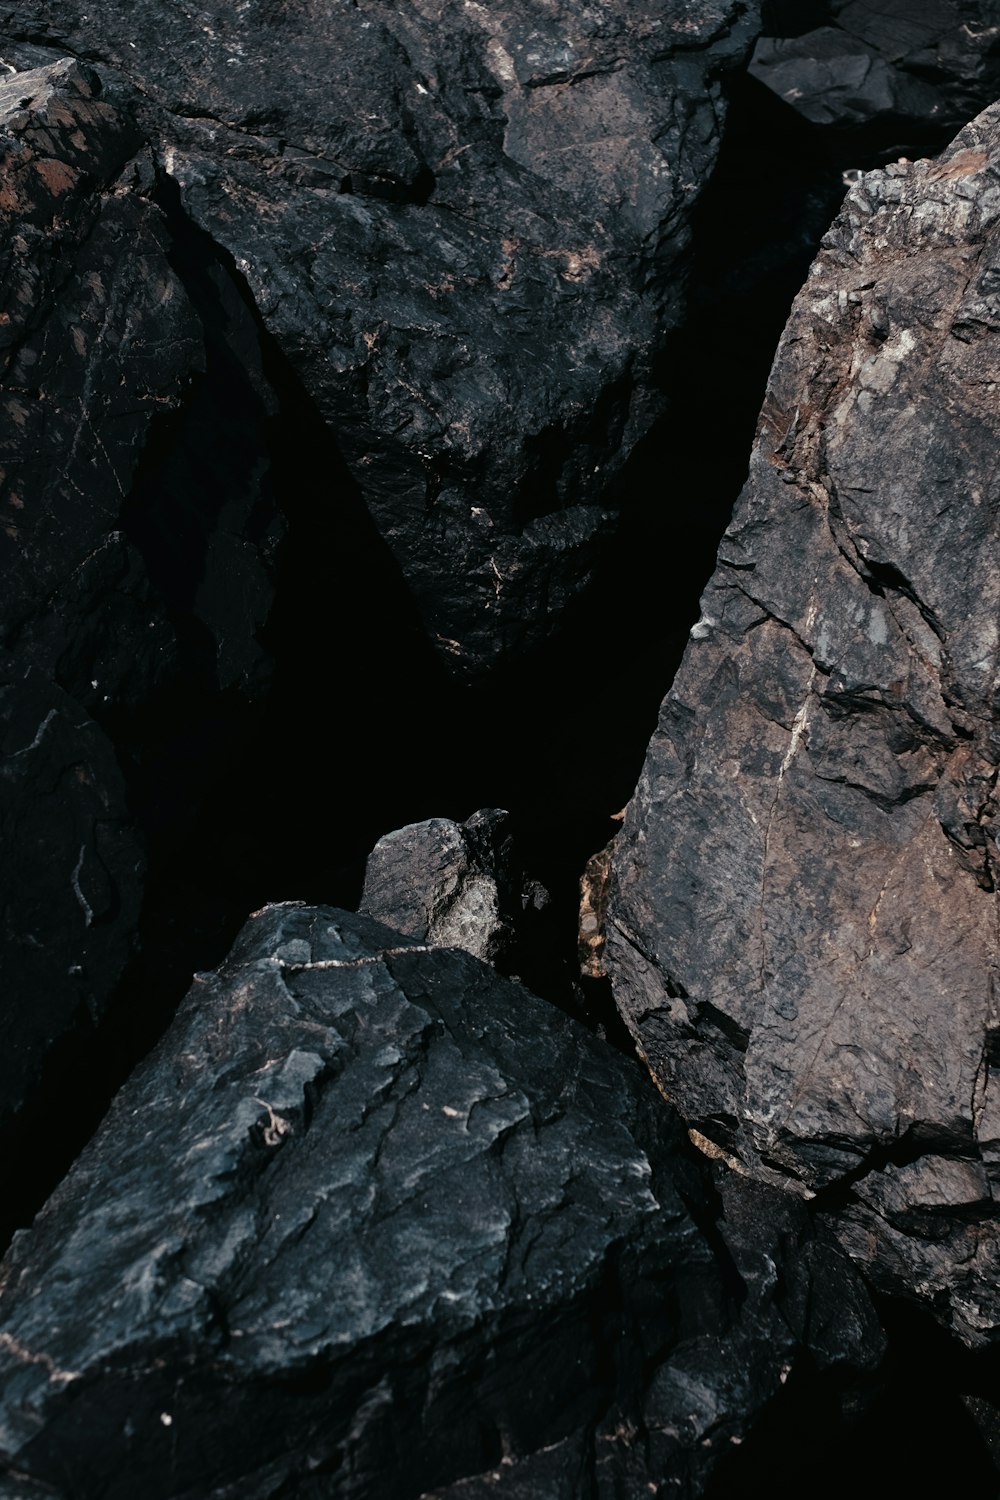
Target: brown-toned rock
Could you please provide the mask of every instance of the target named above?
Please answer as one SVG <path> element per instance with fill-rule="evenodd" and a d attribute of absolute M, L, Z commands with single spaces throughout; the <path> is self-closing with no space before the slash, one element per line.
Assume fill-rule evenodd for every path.
<path fill-rule="evenodd" d="M 889 1289 L 923 1297 L 970 1342 L 1000 1331 L 1000 1250 L 993 1197 L 1000 1174 L 996 914 L 1000 492 L 995 461 L 1000 441 L 1000 111 L 993 107 L 965 130 L 943 158 L 868 173 L 850 193 L 797 301 L 775 361 L 750 470 L 680 671 L 667 697 L 616 852 L 607 955 L 618 1004 L 663 1088 L 695 1127 L 760 1174 L 803 1193 L 828 1193 L 843 1240 Z"/>

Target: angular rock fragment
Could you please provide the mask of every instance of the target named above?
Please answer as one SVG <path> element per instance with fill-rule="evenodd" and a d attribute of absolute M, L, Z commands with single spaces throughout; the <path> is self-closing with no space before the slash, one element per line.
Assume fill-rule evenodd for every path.
<path fill-rule="evenodd" d="M 640 1070 L 554 1009 L 462 952 L 430 949 L 364 918 L 288 904 L 256 913 L 218 973 L 199 975 L 171 1030 L 117 1098 L 101 1129 L 30 1230 L 18 1235 L 2 1269 L 0 1466 L 49 1492 L 124 1497 L 405 1496 L 483 1494 L 500 1474 L 507 1494 L 694 1494 L 802 1353 L 846 1375 L 878 1357 L 880 1334 L 860 1281 L 835 1245 L 816 1239 L 802 1206 L 769 1188 L 728 1179 L 719 1226 L 706 1229 L 708 1178 Z"/>
<path fill-rule="evenodd" d="M 360 912 L 433 947 L 459 947 L 488 963 L 496 961 L 514 942 L 524 907 L 521 875 L 515 866 L 508 814 L 499 808 L 478 811 L 463 825 L 441 817 L 405 827 L 382 837 L 368 858 Z"/>
<path fill-rule="evenodd" d="M 587 978 L 600 979 L 607 977 L 604 962 L 608 890 L 610 880 L 614 839 L 589 858 L 580 881 L 580 902 L 578 926 L 578 958 L 582 974 Z"/>
<path fill-rule="evenodd" d="M 993 107 L 965 130 L 942 158 L 866 174 L 851 192 L 797 301 L 774 365 L 749 474 L 677 679 L 667 697 L 615 855 L 606 958 L 618 1004 L 664 1090 L 693 1124 L 757 1173 L 827 1198 L 845 1243 L 890 1290 L 923 1297 L 969 1341 L 1000 1331 L 999 1251 L 994 1198 L 998 1167 L 996 832 L 998 632 L 997 386 L 1000 381 L 1000 111 Z"/>
<path fill-rule="evenodd" d="M 191 217 L 231 254 L 264 318 L 328 422 L 446 662 L 469 674 L 542 641 L 590 578 L 609 526 L 609 488 L 658 408 L 652 364 L 684 316 L 683 268 L 695 205 L 715 163 L 725 111 L 722 77 L 740 64 L 756 33 L 756 6 L 741 0 L 673 0 L 629 6 L 507 3 L 279 5 L 253 0 L 238 11 L 221 0 L 190 10 L 113 0 L 95 7 L 64 0 L 14 4 L 0 3 L 0 29 L 16 59 L 19 41 L 61 47 L 113 66 L 141 92 L 144 121 Z"/>

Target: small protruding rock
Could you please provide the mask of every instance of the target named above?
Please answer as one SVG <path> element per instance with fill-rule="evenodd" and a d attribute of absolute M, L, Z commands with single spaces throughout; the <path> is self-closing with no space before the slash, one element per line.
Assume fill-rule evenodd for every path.
<path fill-rule="evenodd" d="M 514 861 L 508 814 L 502 809 L 482 809 L 462 825 L 441 817 L 406 826 L 381 838 L 368 859 L 360 911 L 432 947 L 458 947 L 487 962 L 496 962 L 513 944 L 525 901 L 522 883 Z"/>

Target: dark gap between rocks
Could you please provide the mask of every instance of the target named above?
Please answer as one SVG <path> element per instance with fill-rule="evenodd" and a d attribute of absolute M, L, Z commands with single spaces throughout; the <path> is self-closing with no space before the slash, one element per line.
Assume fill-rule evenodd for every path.
<path fill-rule="evenodd" d="M 934 1455 L 948 1455 L 948 1479 L 954 1493 L 996 1494 L 1000 1485 L 1000 1356 L 997 1351 L 971 1352 L 949 1336 L 922 1308 L 883 1297 L 875 1300 L 888 1340 L 888 1355 L 867 1391 L 855 1388 L 845 1397 L 833 1372 L 794 1371 L 780 1396 L 760 1420 L 747 1441 L 724 1458 L 703 1500 L 800 1500 L 807 1475 L 823 1477 L 807 1481 L 817 1494 L 879 1500 L 887 1494 L 927 1495 L 933 1488 L 929 1467 Z"/>

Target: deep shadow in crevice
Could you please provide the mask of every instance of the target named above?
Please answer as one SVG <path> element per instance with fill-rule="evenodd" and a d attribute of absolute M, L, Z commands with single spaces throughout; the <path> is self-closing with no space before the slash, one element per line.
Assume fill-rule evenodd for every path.
<path fill-rule="evenodd" d="M 944 1460 L 947 1492 L 994 1495 L 1000 1491 L 1000 1350 L 970 1351 L 950 1336 L 923 1310 L 899 1300 L 880 1298 L 875 1303 L 888 1338 L 888 1354 L 867 1388 L 845 1385 L 834 1371 L 823 1372 L 799 1366 L 743 1445 L 725 1457 L 703 1500 L 800 1500 L 805 1488 L 820 1495 L 851 1496 L 856 1500 L 885 1500 L 886 1495 L 941 1493 L 939 1477 L 931 1478 L 931 1457 Z M 991 1418 L 995 1436 L 989 1441 Z"/>

